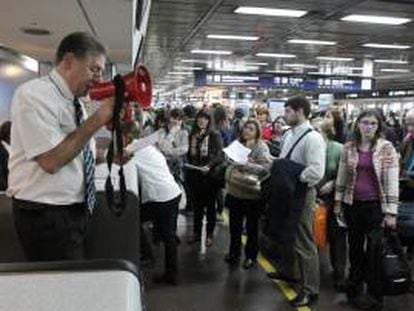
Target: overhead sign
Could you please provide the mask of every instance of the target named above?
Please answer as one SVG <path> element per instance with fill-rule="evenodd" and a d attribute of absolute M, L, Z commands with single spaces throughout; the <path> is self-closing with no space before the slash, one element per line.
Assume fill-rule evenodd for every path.
<path fill-rule="evenodd" d="M 283 74 L 259 73 L 250 72 L 246 73 L 209 71 L 195 71 L 194 73 L 195 79 L 194 83 L 196 86 L 256 86 L 266 88 L 298 88 L 308 90 L 312 90 L 316 89 L 327 90 L 358 91 L 362 89 L 362 80 L 367 80 L 360 77 L 331 76 L 321 75 L 311 75 Z M 371 79 L 373 87 L 373 79 Z"/>

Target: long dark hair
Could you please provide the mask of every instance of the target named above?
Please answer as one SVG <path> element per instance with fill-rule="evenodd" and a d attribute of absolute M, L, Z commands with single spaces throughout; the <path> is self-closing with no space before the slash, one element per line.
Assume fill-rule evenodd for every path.
<path fill-rule="evenodd" d="M 344 123 L 345 122 L 342 114 L 338 107 L 334 107 L 330 109 L 328 111 L 332 116 L 333 118 L 334 131 L 334 135 L 332 139 L 338 142 L 343 143 L 345 142 Z"/>
<path fill-rule="evenodd" d="M 377 131 L 376 132 L 373 140 L 371 146 L 374 146 L 377 142 L 380 137 L 382 137 L 383 127 L 383 122 L 382 118 L 376 109 L 368 109 L 359 114 L 354 124 L 353 133 L 353 139 L 356 145 L 358 146 L 361 144 L 362 140 L 361 133 L 360 133 L 358 125 L 362 118 L 369 117 L 375 117 L 378 123 Z"/>
<path fill-rule="evenodd" d="M 200 128 L 199 128 L 197 120 L 200 118 L 204 118 L 208 119 L 208 124 L 206 130 L 206 134 L 210 132 L 211 124 L 211 116 L 209 113 L 202 110 L 200 111 L 199 111 L 195 118 L 195 122 L 191 132 L 191 136 L 200 132 Z"/>

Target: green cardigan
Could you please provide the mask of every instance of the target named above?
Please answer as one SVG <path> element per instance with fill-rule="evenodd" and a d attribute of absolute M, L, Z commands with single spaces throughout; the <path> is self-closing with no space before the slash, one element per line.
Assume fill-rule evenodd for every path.
<path fill-rule="evenodd" d="M 322 180 L 319 184 L 318 188 L 322 187 L 325 183 L 332 180 L 336 180 L 337 173 L 338 171 L 341 154 L 343 149 L 343 145 L 335 141 L 331 140 L 330 139 L 327 143 L 326 148 L 326 159 L 325 172 L 324 176 Z"/>

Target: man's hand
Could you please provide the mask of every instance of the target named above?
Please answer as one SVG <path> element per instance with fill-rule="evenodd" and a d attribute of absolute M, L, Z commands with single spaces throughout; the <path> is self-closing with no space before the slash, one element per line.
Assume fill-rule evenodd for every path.
<path fill-rule="evenodd" d="M 115 105 L 114 97 L 110 97 L 103 100 L 102 100 L 100 105 L 98 109 L 95 113 L 99 117 L 99 121 L 101 124 L 101 126 L 108 124 L 112 120 L 113 114 L 114 105 Z"/>
<path fill-rule="evenodd" d="M 332 180 L 326 183 L 320 188 L 319 193 L 321 195 L 327 195 L 331 193 L 334 189 L 334 181 Z"/>

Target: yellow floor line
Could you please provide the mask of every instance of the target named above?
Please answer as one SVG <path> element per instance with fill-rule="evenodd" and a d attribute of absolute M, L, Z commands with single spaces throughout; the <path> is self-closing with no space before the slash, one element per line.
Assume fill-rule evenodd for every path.
<path fill-rule="evenodd" d="M 279 289 L 282 293 L 287 299 L 289 301 L 293 299 L 297 296 L 297 292 L 290 286 L 285 282 L 276 280 L 272 280 L 278 287 Z M 257 261 L 262 268 L 266 273 L 273 272 L 275 272 L 277 269 L 259 252 Z M 225 224 L 229 225 L 229 218 L 227 212 L 223 212 L 222 215 Z M 309 307 L 301 307 L 296 309 L 299 311 L 309 311 L 313 310 Z M 242 241 L 243 245 L 245 245 L 247 239 L 245 235 L 242 236 Z"/>

